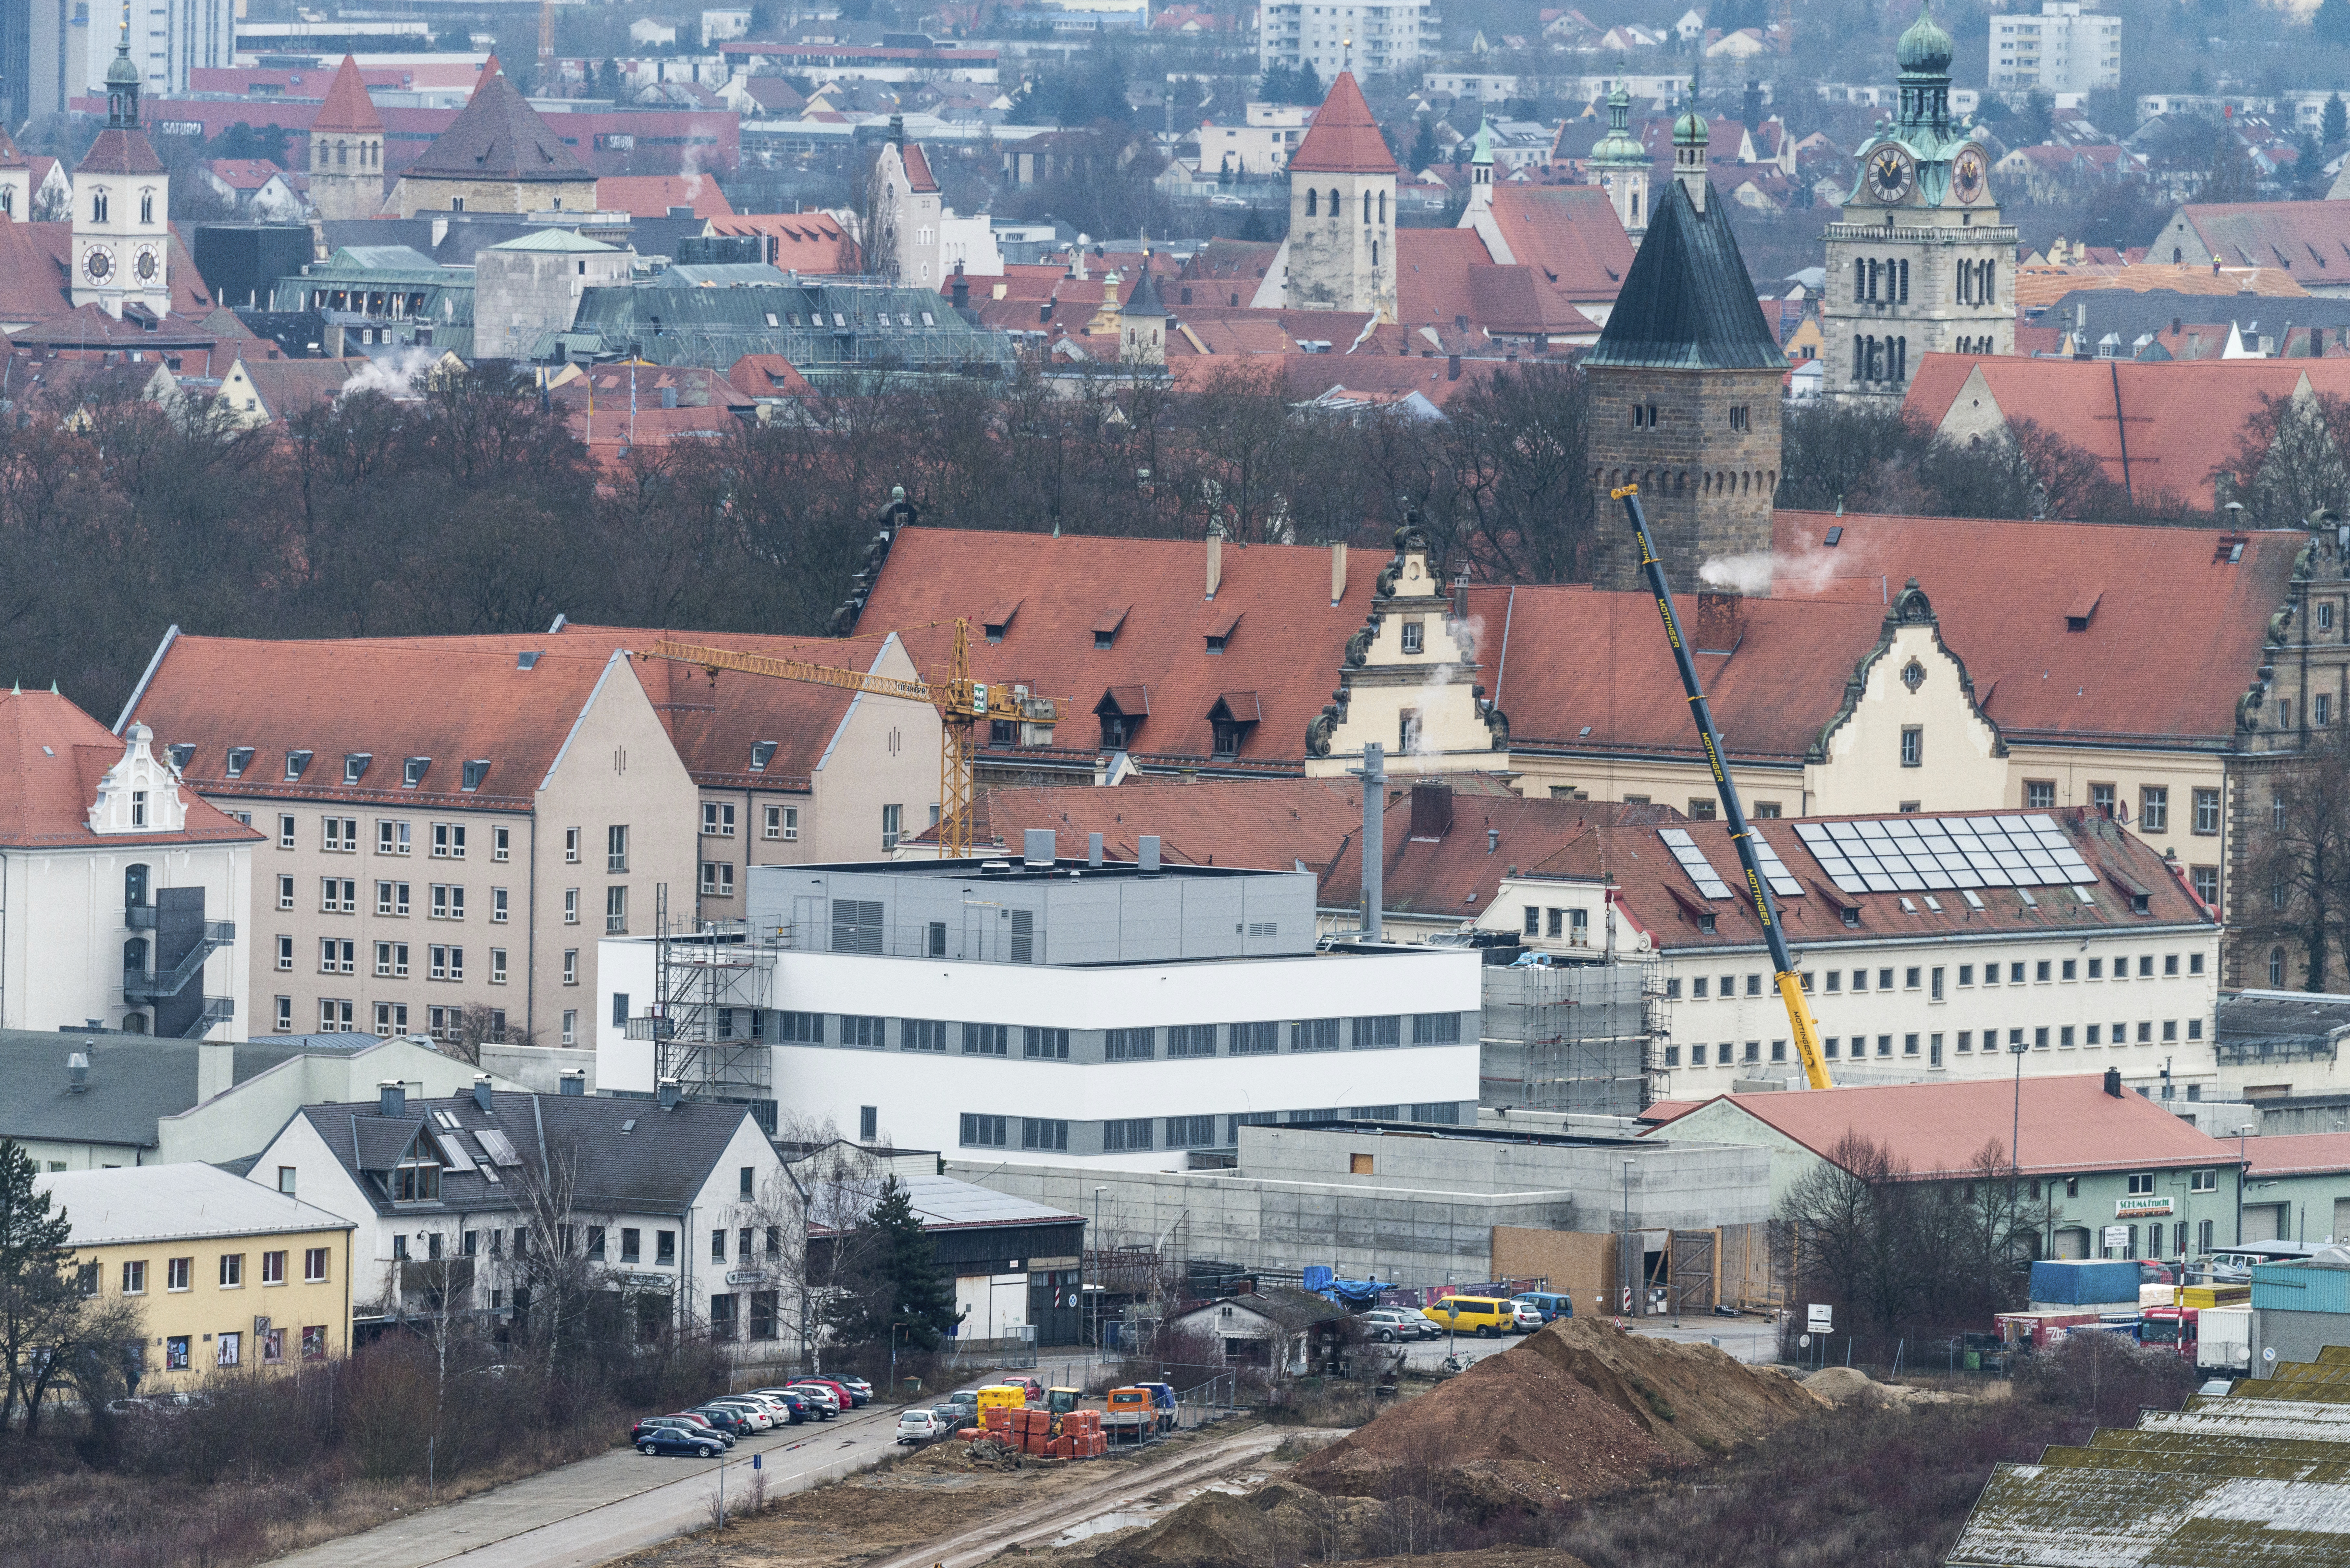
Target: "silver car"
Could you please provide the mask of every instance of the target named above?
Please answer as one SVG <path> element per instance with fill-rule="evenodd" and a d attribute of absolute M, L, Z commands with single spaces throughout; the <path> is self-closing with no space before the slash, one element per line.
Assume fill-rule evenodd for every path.
<path fill-rule="evenodd" d="M 1379 1309 L 1365 1314 L 1360 1320 L 1364 1332 L 1380 1343 L 1393 1343 L 1435 1337 L 1438 1332 L 1436 1326 L 1423 1316 L 1396 1309 Z"/>

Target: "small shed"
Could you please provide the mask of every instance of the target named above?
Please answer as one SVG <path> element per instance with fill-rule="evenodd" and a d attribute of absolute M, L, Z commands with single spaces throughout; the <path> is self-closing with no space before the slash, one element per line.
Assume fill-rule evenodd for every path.
<path fill-rule="evenodd" d="M 1301 1375 L 1335 1362 L 1349 1314 L 1331 1302 L 1304 1291 L 1279 1287 L 1219 1298 L 1170 1317 L 1169 1328 L 1202 1329 L 1215 1335 L 1226 1360 L 1267 1367 L 1291 1375 Z"/>

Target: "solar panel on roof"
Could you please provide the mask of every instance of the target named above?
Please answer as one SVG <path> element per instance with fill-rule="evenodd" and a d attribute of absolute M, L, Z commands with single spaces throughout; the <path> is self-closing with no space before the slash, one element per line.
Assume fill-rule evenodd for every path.
<path fill-rule="evenodd" d="M 1837 887 L 1846 892 L 1884 892 L 2093 883 L 2097 877 L 2052 816 L 2034 814 L 1968 818 L 1900 817 L 1849 823 L 1799 823 L 1798 836 Z"/>
<path fill-rule="evenodd" d="M 1673 857 L 1696 885 L 1701 896 L 1710 899 L 1730 898 L 1731 894 L 1729 887 L 1713 869 L 1687 831 L 1675 828 L 1659 829 L 1660 838 Z"/>
<path fill-rule="evenodd" d="M 1757 862 L 1773 894 L 1782 897 L 1800 897 L 1804 891 L 1803 885 L 1792 876 L 1775 851 L 1762 836 L 1759 828 L 1749 826 Z"/>
<path fill-rule="evenodd" d="M 509 1138 L 500 1130 L 484 1128 L 476 1130 L 475 1135 L 488 1157 L 495 1164 L 518 1168 L 523 1162 Z"/>

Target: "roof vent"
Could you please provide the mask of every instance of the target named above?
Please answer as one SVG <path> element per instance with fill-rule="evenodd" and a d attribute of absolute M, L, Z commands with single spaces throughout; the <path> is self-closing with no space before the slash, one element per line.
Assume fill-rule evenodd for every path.
<path fill-rule="evenodd" d="M 673 1077 L 665 1077 L 660 1081 L 657 1093 L 657 1102 L 660 1108 L 665 1111 L 676 1109 L 681 1099 L 681 1089 L 679 1080 Z"/>
<path fill-rule="evenodd" d="M 1138 840 L 1139 869 L 1147 874 L 1157 874 L 1160 868 L 1161 838 L 1156 835 L 1143 835 Z"/>
<path fill-rule="evenodd" d="M 383 1080 L 379 1085 L 379 1109 L 380 1116 L 397 1118 L 405 1116 L 405 1086 L 400 1080 Z"/>
<path fill-rule="evenodd" d="M 542 650 L 523 650 L 517 653 L 517 670 L 525 671 L 533 670 L 541 656 Z"/>
<path fill-rule="evenodd" d="M 2104 1091 L 2107 1096 L 2117 1099 L 2123 1097 L 2121 1073 L 2117 1068 L 2108 1066 L 2104 1075 Z"/>
<path fill-rule="evenodd" d="M 1052 867 L 1056 859 L 1056 832 L 1050 828 L 1030 828 L 1024 831 L 1024 865 L 1030 867 Z"/>
<path fill-rule="evenodd" d="M 86 1053 L 75 1052 L 68 1054 L 67 1065 L 69 1093 L 78 1095 L 86 1092 L 88 1085 L 89 1060 Z"/>
<path fill-rule="evenodd" d="M 1008 875 L 1012 869 L 1011 862 L 1003 860 L 989 860 L 982 862 L 980 868 L 982 875 Z"/>
<path fill-rule="evenodd" d="M 1100 868 L 1104 861 L 1105 836 L 1097 831 L 1088 834 L 1087 847 L 1087 864 L 1090 868 Z"/>
<path fill-rule="evenodd" d="M 559 1076 L 560 1095 L 567 1096 L 584 1096 L 586 1072 L 584 1068 L 563 1069 Z"/>

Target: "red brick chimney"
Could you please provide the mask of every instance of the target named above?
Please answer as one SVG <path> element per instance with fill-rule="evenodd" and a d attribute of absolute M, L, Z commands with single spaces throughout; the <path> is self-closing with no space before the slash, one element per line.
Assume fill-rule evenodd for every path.
<path fill-rule="evenodd" d="M 1702 591 L 1697 595 L 1696 623 L 1692 632 L 1692 650 L 1722 653 L 1733 651 L 1742 633 L 1739 596 L 1728 593 Z"/>

